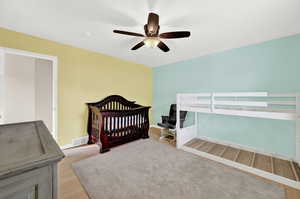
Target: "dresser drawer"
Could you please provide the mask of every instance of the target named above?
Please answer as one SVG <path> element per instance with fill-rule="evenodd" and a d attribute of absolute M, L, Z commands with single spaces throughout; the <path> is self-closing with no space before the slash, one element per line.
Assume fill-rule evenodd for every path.
<path fill-rule="evenodd" d="M 1 180 L 0 181 L 0 199 L 53 199 L 53 179 L 52 181 L 53 173 L 53 167 L 47 165 L 46 167 L 35 169 L 25 173 Z"/>

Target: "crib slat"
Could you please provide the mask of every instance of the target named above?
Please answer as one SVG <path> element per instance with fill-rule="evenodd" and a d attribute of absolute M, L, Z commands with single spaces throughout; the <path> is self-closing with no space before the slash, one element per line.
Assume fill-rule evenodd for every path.
<path fill-rule="evenodd" d="M 106 123 L 107 127 L 107 132 L 109 132 L 110 128 L 110 119 L 108 115 L 107 118 L 107 125 Z"/>
<path fill-rule="evenodd" d="M 126 125 L 126 118 L 124 115 L 122 124 L 123 134 L 121 135 L 125 136 L 126 128 L 125 129 Z"/>
<path fill-rule="evenodd" d="M 134 135 L 135 133 L 135 115 L 132 116 L 133 121 L 132 124 L 132 129 Z"/>
<path fill-rule="evenodd" d="M 143 115 L 141 113 L 140 117 L 141 115 L 141 122 L 140 120 L 141 124 L 140 122 L 140 128 L 142 128 L 143 120 Z"/>
<path fill-rule="evenodd" d="M 127 134 L 127 130 L 128 124 L 127 125 L 128 119 L 127 115 L 124 119 L 125 119 L 124 123 L 124 127 L 125 131 L 124 132 L 124 136 L 128 135 Z"/>
<path fill-rule="evenodd" d="M 139 118 L 140 120 L 139 115 L 138 113 L 136 116 L 136 127 L 138 131 L 139 125 Z"/>
<path fill-rule="evenodd" d="M 127 116 L 125 116 L 124 119 L 124 136 L 126 136 L 127 132 L 127 119 L 128 121 Z"/>
<path fill-rule="evenodd" d="M 141 125 L 141 129 L 144 129 L 144 122 L 142 121 Z M 141 116 L 142 114 L 142 118 L 144 118 L 144 112 L 142 112 Z"/>
<path fill-rule="evenodd" d="M 112 136 L 116 136 L 115 133 L 115 120 L 116 118 L 112 116 Z"/>
<path fill-rule="evenodd" d="M 139 114 L 139 130 L 141 128 L 141 124 L 142 118 L 141 114 Z"/>
<path fill-rule="evenodd" d="M 135 125 L 134 124 L 134 115 L 130 116 L 132 117 L 132 121 L 131 126 Z"/>
<path fill-rule="evenodd" d="M 117 120 L 118 118 L 114 116 L 113 119 L 114 117 L 114 129 L 113 127 L 114 136 L 118 136 L 117 129 Z"/>
<path fill-rule="evenodd" d="M 124 125 L 123 126 L 124 118 L 125 117 L 121 117 L 121 127 L 119 128 L 123 129 Z M 124 130 L 122 130 L 121 133 L 122 137 L 124 134 Z"/>
<path fill-rule="evenodd" d="M 118 136 L 122 136 L 122 134 L 120 130 L 120 125 L 121 127 L 120 121 L 121 123 L 121 117 L 118 116 L 117 123 L 118 128 L 117 126 L 117 128 Z"/>
<path fill-rule="evenodd" d="M 113 116 L 114 119 L 112 120 L 114 120 L 113 131 L 114 132 L 114 136 L 118 136 L 117 129 L 117 117 Z"/>
<path fill-rule="evenodd" d="M 106 128 L 106 120 L 104 119 L 106 119 L 104 115 L 102 119 L 103 119 L 103 129 L 105 132 Z"/>
<path fill-rule="evenodd" d="M 129 116 L 128 119 L 128 124 L 127 129 L 128 127 L 127 136 L 130 136 L 131 132 L 130 125 L 131 127 L 131 116 Z"/>
<path fill-rule="evenodd" d="M 138 132 L 139 119 L 139 114 L 137 112 L 136 117 L 136 128 Z"/>
<path fill-rule="evenodd" d="M 113 119 L 113 129 L 112 130 L 113 136 L 117 136 L 116 133 L 116 117 L 112 117 Z"/>
<path fill-rule="evenodd" d="M 122 136 L 121 133 L 120 129 L 121 125 L 121 117 L 118 117 L 117 127 L 118 125 L 117 129 L 119 133 L 118 132 L 119 136 Z"/>
<path fill-rule="evenodd" d="M 135 125 L 135 115 L 132 115 L 132 121 L 131 130 L 132 128 L 131 134 L 132 132 L 131 137 L 134 136 L 135 132 L 134 123 Z"/>
<path fill-rule="evenodd" d="M 124 124 L 124 130 L 125 128 L 124 132 L 124 136 L 128 135 L 127 134 L 127 129 L 128 131 L 127 127 L 128 129 L 128 123 L 127 125 L 128 119 L 127 115 L 124 119 L 125 119 Z"/>
<path fill-rule="evenodd" d="M 137 125 L 137 116 L 135 113 L 134 118 L 134 130 L 135 136 L 137 133 L 137 127 L 136 129 Z"/>
<path fill-rule="evenodd" d="M 138 114 L 140 115 L 140 123 L 139 126 L 141 130 L 142 120 L 142 114 Z"/>
<path fill-rule="evenodd" d="M 135 122 L 134 126 L 135 132 L 135 136 L 138 132 L 137 130 L 138 120 L 138 116 L 139 115 L 135 114 Z"/>
<path fill-rule="evenodd" d="M 109 124 L 110 122 L 110 126 L 109 131 L 111 135 L 113 124 L 112 117 L 109 117 L 110 121 Z"/>
<path fill-rule="evenodd" d="M 129 116 L 128 119 L 128 127 L 127 125 L 128 131 L 128 135 L 130 135 L 131 131 L 130 133 L 131 129 L 130 130 L 131 122 L 131 116 Z"/>
<path fill-rule="evenodd" d="M 138 127 L 137 129 L 138 125 L 138 115 L 136 113 L 135 118 L 135 132 L 137 135 L 138 131 Z"/>
<path fill-rule="evenodd" d="M 126 135 L 130 134 L 129 133 L 130 119 L 129 115 L 127 118 L 127 128 Z"/>
<path fill-rule="evenodd" d="M 114 132 L 115 136 L 119 136 L 118 131 L 118 117 L 114 117 Z"/>
<path fill-rule="evenodd" d="M 123 119 L 122 115 L 120 118 L 120 122 L 119 126 L 121 137 L 123 134 L 123 129 L 122 131 L 123 126 L 122 123 Z"/>

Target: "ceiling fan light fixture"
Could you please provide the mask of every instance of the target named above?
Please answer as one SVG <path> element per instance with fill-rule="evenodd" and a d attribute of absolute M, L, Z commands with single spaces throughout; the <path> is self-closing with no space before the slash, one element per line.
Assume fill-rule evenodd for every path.
<path fill-rule="evenodd" d="M 145 38 L 130 49 L 132 50 L 136 50 L 144 46 L 148 48 L 152 48 L 157 47 L 164 52 L 166 52 L 170 51 L 169 47 L 162 41 L 159 39 L 173 39 L 186 38 L 190 37 L 190 32 L 188 31 L 180 31 L 166 32 L 159 34 L 160 27 L 159 22 L 159 15 L 156 14 L 151 12 L 148 16 L 148 22 L 144 26 L 145 35 L 143 34 L 138 33 L 119 30 L 113 30 L 114 34 L 115 33 L 132 36 L 142 37 Z"/>
<path fill-rule="evenodd" d="M 147 37 L 144 41 L 146 47 L 151 48 L 152 48 L 156 47 L 159 43 L 160 41 L 158 37 Z"/>

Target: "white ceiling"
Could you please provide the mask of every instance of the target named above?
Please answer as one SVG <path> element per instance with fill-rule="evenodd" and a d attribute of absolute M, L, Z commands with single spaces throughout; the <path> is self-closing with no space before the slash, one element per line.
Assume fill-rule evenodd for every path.
<path fill-rule="evenodd" d="M 294 34 L 300 33 L 300 0 L 228 0 L 224 1 L 216 0 L 0 0 L 0 26 L 9 29 L 95 51 L 148 66 L 156 66 L 170 63 L 224 50 Z M 191 30 L 191 37 L 187 39 L 164 40 L 171 50 L 167 53 L 162 52 L 158 48 L 150 49 L 144 47 L 136 51 L 130 51 L 131 47 L 142 40 L 140 38 L 114 34 L 112 29 L 117 29 L 143 33 L 143 25 L 147 22 L 148 11 L 153 11 L 160 15 L 160 32 L 180 30 Z"/>

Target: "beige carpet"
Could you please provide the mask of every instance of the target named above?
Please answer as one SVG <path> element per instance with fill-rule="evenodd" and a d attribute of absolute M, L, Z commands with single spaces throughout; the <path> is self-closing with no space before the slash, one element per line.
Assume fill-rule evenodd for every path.
<path fill-rule="evenodd" d="M 113 148 L 110 152 L 92 157 L 73 164 L 76 173 L 91 199 L 194 199 L 284 199 L 284 193 L 283 188 L 255 177 L 236 170 L 202 158 L 189 153 L 178 150 L 170 146 L 148 139 L 146 140 L 139 140 L 119 147 Z"/>

